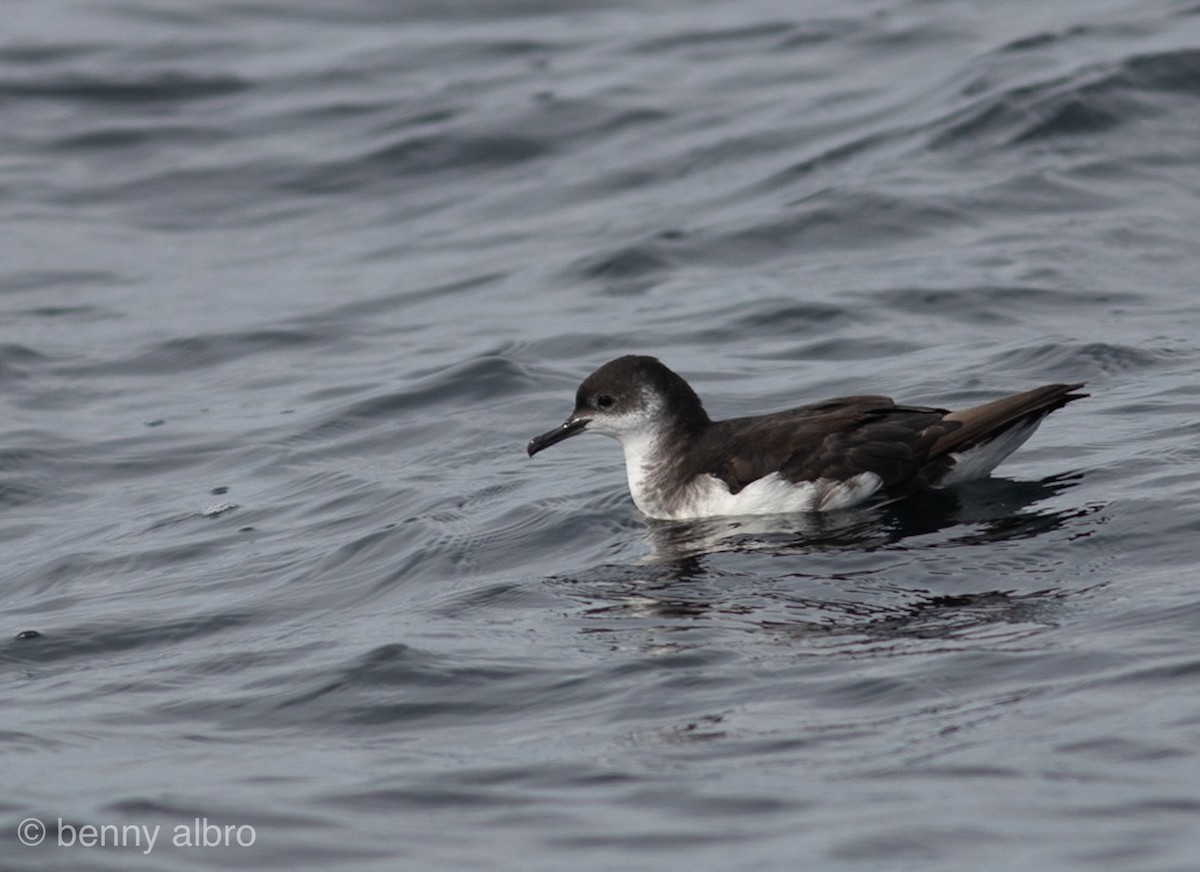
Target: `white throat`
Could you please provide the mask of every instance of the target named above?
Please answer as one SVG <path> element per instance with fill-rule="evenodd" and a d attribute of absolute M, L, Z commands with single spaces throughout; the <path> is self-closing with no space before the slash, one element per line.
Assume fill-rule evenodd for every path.
<path fill-rule="evenodd" d="M 638 510 L 650 517 L 661 517 L 658 502 L 654 497 L 650 482 L 650 473 L 654 467 L 653 462 L 658 453 L 659 440 L 656 435 L 649 432 L 640 431 L 618 435 L 610 434 L 621 442 L 623 450 L 629 491 Z"/>

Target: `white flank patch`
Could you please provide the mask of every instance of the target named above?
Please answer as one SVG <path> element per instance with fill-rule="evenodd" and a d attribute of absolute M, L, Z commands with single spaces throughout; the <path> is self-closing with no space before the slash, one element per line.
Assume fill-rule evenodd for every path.
<path fill-rule="evenodd" d="M 1031 422 L 1013 427 L 998 437 L 964 452 L 952 453 L 955 464 L 938 485 L 940 487 L 985 478 L 1007 457 L 1024 443 L 1034 433 L 1041 422 L 1040 418 Z"/>
<path fill-rule="evenodd" d="M 657 505 L 644 506 L 638 502 L 640 511 L 652 517 L 675 519 L 690 519 L 721 516 L 742 516 L 826 511 L 848 507 L 866 500 L 880 489 L 882 481 L 878 475 L 865 471 L 845 481 L 822 479 L 812 482 L 790 482 L 775 473 L 756 480 L 735 494 L 731 493 L 724 482 L 713 476 L 700 476 L 685 492 L 679 505 L 672 507 Z"/>

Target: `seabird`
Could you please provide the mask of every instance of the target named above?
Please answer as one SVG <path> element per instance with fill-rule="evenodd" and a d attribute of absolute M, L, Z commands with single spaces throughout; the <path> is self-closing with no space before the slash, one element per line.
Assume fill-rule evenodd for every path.
<path fill-rule="evenodd" d="M 677 519 L 822 511 L 845 508 L 872 499 L 895 499 L 917 491 L 986 477 L 1002 460 L 1024 443 L 1048 414 L 1087 394 L 1075 392 L 1085 383 L 1047 385 L 960 411 L 897 404 L 887 396 L 846 396 L 767 415 L 712 421 L 690 384 L 654 357 L 630 355 L 607 362 L 585 379 L 577 391 L 574 411 L 562 425 L 529 441 L 528 456 L 584 431 L 615 437 L 623 446 L 630 493 L 637 508 L 651 519 Z"/>

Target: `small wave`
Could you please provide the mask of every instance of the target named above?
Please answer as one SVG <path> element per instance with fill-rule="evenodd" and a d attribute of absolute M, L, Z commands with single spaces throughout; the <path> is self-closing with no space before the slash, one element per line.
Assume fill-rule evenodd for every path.
<path fill-rule="evenodd" d="M 39 292 L 46 289 L 100 286 L 116 286 L 125 284 L 127 280 L 117 273 L 94 271 L 50 270 L 14 271 L 0 275 L 0 294 L 34 292 Z"/>
<path fill-rule="evenodd" d="M 970 108 L 963 111 L 929 142 L 931 148 L 938 149 L 981 138 L 997 140 L 1011 146 L 1055 138 L 1102 134 L 1164 110 L 1150 95 L 1158 94 L 1200 96 L 1200 50 L 1186 50 L 1135 56 L 1108 67 L 1088 66 L 1066 76 L 1032 84 L 1022 84 L 980 99 Z"/>
<path fill-rule="evenodd" d="M 10 382 L 19 379 L 28 378 L 36 367 L 47 363 L 47 358 L 35 350 L 24 345 L 9 342 L 0 344 L 0 383 Z"/>
<path fill-rule="evenodd" d="M 788 20 L 779 20 L 746 25 L 699 30 L 684 30 L 665 36 L 652 38 L 638 43 L 631 50 L 636 53 L 657 54 L 674 50 L 725 45 L 743 50 L 746 42 L 775 41 L 782 37 L 791 38 L 799 28 L 795 22 Z"/>
<path fill-rule="evenodd" d="M 993 357 L 989 365 L 1001 371 L 1014 371 L 1034 373 L 1059 379 L 1068 378 L 1088 379 L 1100 374 L 1143 371 L 1155 368 L 1174 355 L 1167 350 L 1159 351 L 1119 344 L 1098 342 L 1065 342 L 1063 343 L 1038 344 L 1003 352 Z"/>
<path fill-rule="evenodd" d="M 78 658 L 107 657 L 119 652 L 153 649 L 205 637 L 258 621 L 258 617 L 245 612 L 227 611 L 208 615 L 124 624 L 112 622 L 101 622 L 68 626 L 53 629 L 43 628 L 33 640 L 6 640 L 0 643 L 0 660 L 41 664 Z"/>
<path fill-rule="evenodd" d="M 460 135 L 448 133 L 407 139 L 373 152 L 363 159 L 364 164 L 385 167 L 391 172 L 406 174 L 413 173 L 427 173 L 473 167 L 498 166 L 524 162 L 547 153 L 547 144 L 531 137 L 512 134 Z"/>
<path fill-rule="evenodd" d="M 120 373 L 129 375 L 160 376 L 165 373 L 176 373 L 213 367 L 247 356 L 278 352 L 282 350 L 316 345 L 329 340 L 328 336 L 313 330 L 287 329 L 276 328 L 252 330 L 240 333 L 202 335 L 174 338 L 154 345 L 127 358 L 101 363 L 89 363 L 86 369 L 88 375 Z"/>
<path fill-rule="evenodd" d="M 505 397 L 517 395 L 529 389 L 536 382 L 524 366 L 504 356 L 496 355 L 484 355 L 418 377 L 406 386 L 382 396 L 372 398 L 355 404 L 341 413 L 356 418 L 369 418 L 415 408 L 425 408 L 449 404 L 457 406 L 484 401 L 494 405 Z"/>
<path fill-rule="evenodd" d="M 717 258 L 721 263 L 759 262 L 766 258 L 790 256 L 807 249 L 860 249 L 923 236 L 942 228 L 967 226 L 972 220 L 969 212 L 933 198 L 906 197 L 875 190 L 829 189 L 790 205 L 785 215 L 747 227 L 742 227 L 704 239 L 690 239 L 687 246 L 696 258 Z"/>
<path fill-rule="evenodd" d="M 602 282 L 610 292 L 618 292 L 627 294 L 643 292 L 655 286 L 672 266 L 671 260 L 653 243 L 643 243 L 592 256 L 574 265 L 573 272 L 581 279 Z"/>
<path fill-rule="evenodd" d="M 194 100 L 225 96 L 245 91 L 251 87 L 249 81 L 233 76 L 215 76 L 207 77 L 175 72 L 165 72 L 134 78 L 104 77 L 96 75 L 74 74 L 48 79 L 37 79 L 0 81 L 0 98 L 19 99 L 69 100 L 78 102 L 132 104 Z"/>
<path fill-rule="evenodd" d="M 90 155 L 94 151 L 167 147 L 175 145 L 190 147 L 200 147 L 225 140 L 229 136 L 216 130 L 193 125 L 177 125 L 157 123 L 115 124 L 110 123 L 60 137 L 48 143 L 50 147 L 67 152 L 80 152 Z"/>
<path fill-rule="evenodd" d="M 959 288 L 918 287 L 885 289 L 862 295 L 896 312 L 926 319 L 944 319 L 981 324 L 1007 324 L 1026 323 L 1033 313 L 1069 314 L 1133 304 L 1140 301 L 1139 296 L 1133 293 L 1059 289 L 1017 285 L 1001 286 L 983 285 Z"/>

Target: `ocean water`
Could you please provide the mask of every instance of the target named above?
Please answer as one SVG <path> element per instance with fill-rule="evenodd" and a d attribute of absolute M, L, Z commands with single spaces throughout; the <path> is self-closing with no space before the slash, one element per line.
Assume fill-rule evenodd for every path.
<path fill-rule="evenodd" d="M 679 870 L 1194 870 L 1200 867 L 1199 295 L 1200 7 L 1195 1 L 829 0 L 566 0 L 345 0 L 18 0 L 5 4 L 0 55 L 0 869 Z M 993 480 L 888 506 L 817 516 L 663 524 L 636 515 L 616 444 L 585 436 L 528 460 L 524 442 L 564 419 L 579 380 L 607 358 L 654 353 L 694 383 L 716 418 L 769 411 L 834 395 L 867 392 L 955 408 L 1049 381 L 1087 381 L 1091 397 L 1054 414 Z"/>

